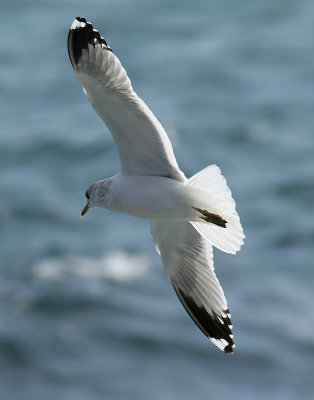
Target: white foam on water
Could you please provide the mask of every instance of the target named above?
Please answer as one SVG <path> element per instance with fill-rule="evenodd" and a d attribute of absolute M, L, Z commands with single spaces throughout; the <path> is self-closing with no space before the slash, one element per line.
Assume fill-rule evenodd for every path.
<path fill-rule="evenodd" d="M 74 257 L 52 258 L 43 259 L 34 265 L 32 271 L 35 278 L 42 281 L 66 280 L 68 277 L 75 276 L 90 280 L 105 279 L 111 279 L 117 281 L 127 281 L 138 278 L 146 273 L 150 265 L 149 259 L 142 255 L 131 255 L 120 250 L 116 250 L 106 254 L 100 258 Z"/>

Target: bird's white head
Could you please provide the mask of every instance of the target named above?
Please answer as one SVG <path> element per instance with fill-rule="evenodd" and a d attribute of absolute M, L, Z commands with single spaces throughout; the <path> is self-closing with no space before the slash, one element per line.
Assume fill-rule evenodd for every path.
<path fill-rule="evenodd" d="M 110 187 L 113 179 L 105 179 L 100 181 L 95 182 L 89 186 L 85 193 L 87 199 L 87 203 L 83 210 L 82 209 L 81 218 L 85 215 L 90 208 L 97 207 L 107 208 L 109 203 L 109 197 L 108 195 L 110 191 Z"/>

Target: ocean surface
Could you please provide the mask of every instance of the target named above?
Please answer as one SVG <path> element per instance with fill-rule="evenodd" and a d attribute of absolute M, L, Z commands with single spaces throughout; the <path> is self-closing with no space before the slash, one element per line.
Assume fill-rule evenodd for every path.
<path fill-rule="evenodd" d="M 99 400 L 274 399 L 279 400 L 314 399 L 314 2 L 305 0 L 229 0 L 213 1 L 163 0 L 157 1 L 131 0 L 52 1 L 42 0 L 1 0 L 0 29 L 0 392 L 0 400 Z M 235 354 L 227 356 L 212 344 L 197 328 L 182 307 L 168 281 L 153 245 L 148 222 L 94 208 L 82 221 L 79 215 L 85 203 L 85 191 L 91 182 L 114 175 L 120 168 L 118 154 L 110 134 L 90 106 L 73 74 L 66 47 L 68 29 L 77 15 L 88 19 L 104 36 L 127 70 L 136 91 L 151 108 L 169 133 L 180 168 L 189 177 L 210 164 L 219 164 L 232 190 L 246 235 L 245 245 L 235 257 L 215 250 L 215 267 L 227 298 L 234 326 Z"/>

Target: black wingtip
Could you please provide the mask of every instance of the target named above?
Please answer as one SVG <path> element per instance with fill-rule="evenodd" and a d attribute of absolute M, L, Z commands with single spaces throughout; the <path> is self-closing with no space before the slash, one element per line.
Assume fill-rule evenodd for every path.
<path fill-rule="evenodd" d="M 80 22 L 87 23 L 87 20 L 83 17 L 81 17 L 77 16 L 73 22 L 76 20 L 76 21 Z"/>
<path fill-rule="evenodd" d="M 233 354 L 234 350 L 234 343 L 233 345 L 229 344 L 224 348 L 224 349 L 223 351 L 227 354 Z"/>
<path fill-rule="evenodd" d="M 104 38 L 100 35 L 98 31 L 93 28 L 92 24 L 88 22 L 85 18 L 79 17 L 77 16 L 73 22 L 69 31 L 68 36 L 67 45 L 69 57 L 73 68 L 77 65 L 82 55 L 82 49 L 88 49 L 88 45 L 95 46 L 95 41 L 104 46 L 106 50 L 113 52 L 112 50 L 108 45 Z"/>
<path fill-rule="evenodd" d="M 230 314 L 228 309 L 222 311 L 223 315 L 219 315 L 212 311 L 213 316 L 207 311 L 203 305 L 199 306 L 191 296 L 186 294 L 182 289 L 173 286 L 175 291 L 184 307 L 199 329 L 221 349 L 227 354 L 232 354 L 235 346 L 232 337 Z"/>

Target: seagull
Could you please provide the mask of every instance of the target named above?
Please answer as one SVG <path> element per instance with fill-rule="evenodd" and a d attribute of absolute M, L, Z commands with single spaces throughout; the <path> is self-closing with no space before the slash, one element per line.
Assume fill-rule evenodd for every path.
<path fill-rule="evenodd" d="M 111 132 L 119 153 L 122 170 L 115 176 L 92 183 L 86 191 L 87 203 L 82 212 L 81 217 L 92 207 L 99 207 L 149 220 L 156 249 L 160 256 L 169 279 L 184 308 L 198 327 L 215 345 L 226 353 L 232 353 L 234 348 L 231 319 L 225 296 L 214 271 L 213 254 L 213 246 L 225 252 L 235 254 L 243 243 L 244 235 L 234 200 L 219 167 L 212 164 L 188 179 L 179 168 L 170 141 L 164 128 L 141 98 L 134 91 L 127 73 L 105 40 L 86 18 L 76 17 L 70 29 L 67 43 L 69 56 L 75 75 L 92 106 Z"/>

